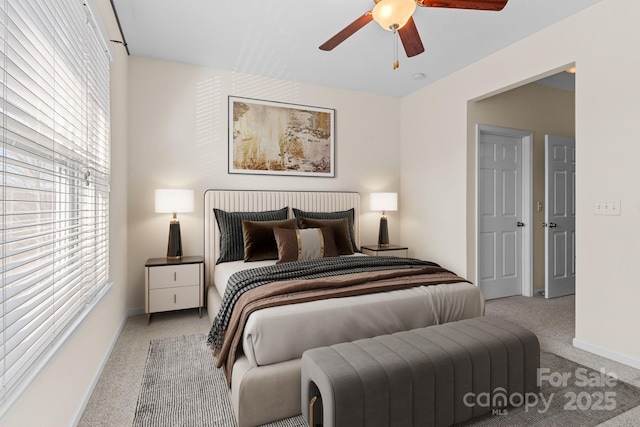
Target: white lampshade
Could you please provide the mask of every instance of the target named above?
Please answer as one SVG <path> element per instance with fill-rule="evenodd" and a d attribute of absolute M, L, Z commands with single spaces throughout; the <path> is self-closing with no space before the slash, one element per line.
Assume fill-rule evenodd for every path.
<path fill-rule="evenodd" d="M 415 11 L 416 7 L 416 0 L 382 0 L 376 4 L 372 11 L 373 18 L 384 30 L 392 31 L 403 27 Z"/>
<path fill-rule="evenodd" d="M 370 198 L 370 207 L 372 211 L 398 211 L 397 197 L 397 193 L 386 192 L 384 193 L 371 193 Z"/>
<path fill-rule="evenodd" d="M 155 213 L 182 213 L 193 212 L 194 208 L 194 190 L 172 189 L 155 189 Z"/>

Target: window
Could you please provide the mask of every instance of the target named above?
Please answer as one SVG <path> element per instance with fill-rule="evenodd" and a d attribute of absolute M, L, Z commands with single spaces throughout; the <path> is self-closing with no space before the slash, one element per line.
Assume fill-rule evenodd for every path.
<path fill-rule="evenodd" d="M 90 10 L 82 0 L 0 0 L 0 240 L 0 378 L 1 386 L 0 403 L 6 406 L 7 400 L 25 382 L 86 314 L 108 287 L 109 259 L 109 57 L 102 37 L 96 29 Z"/>

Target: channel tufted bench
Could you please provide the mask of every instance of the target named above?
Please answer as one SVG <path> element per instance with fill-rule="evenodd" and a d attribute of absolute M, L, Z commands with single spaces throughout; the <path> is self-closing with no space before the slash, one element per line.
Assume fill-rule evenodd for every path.
<path fill-rule="evenodd" d="M 504 406 L 510 398 L 538 392 L 537 373 L 540 363 L 540 351 L 538 339 L 531 331 L 502 319 L 485 316 L 309 350 L 303 353 L 301 379 L 302 383 L 301 410 L 311 426 L 322 424 L 326 427 L 427 426 L 449 426 Z"/>

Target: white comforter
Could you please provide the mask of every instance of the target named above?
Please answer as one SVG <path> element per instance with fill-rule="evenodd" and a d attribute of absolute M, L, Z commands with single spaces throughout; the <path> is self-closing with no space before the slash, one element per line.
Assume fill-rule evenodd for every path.
<path fill-rule="evenodd" d="M 459 283 L 425 286 L 380 293 L 308 302 L 264 309 L 250 314 L 243 335 L 243 351 L 252 366 L 261 366 L 299 358 L 305 350 L 322 346 L 448 322 L 482 315 L 484 311 L 484 299 L 477 286 L 463 282 Z M 274 264 L 275 260 L 246 263 L 242 261 L 217 264 L 214 274 L 215 285 L 222 298 L 229 276 L 240 270 Z"/>

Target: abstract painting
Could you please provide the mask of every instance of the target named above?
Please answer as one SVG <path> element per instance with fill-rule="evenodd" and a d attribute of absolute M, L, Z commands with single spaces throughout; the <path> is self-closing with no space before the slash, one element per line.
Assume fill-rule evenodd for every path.
<path fill-rule="evenodd" d="M 331 109 L 229 96 L 229 173 L 287 175 L 329 177 L 335 177 L 335 110 Z"/>

